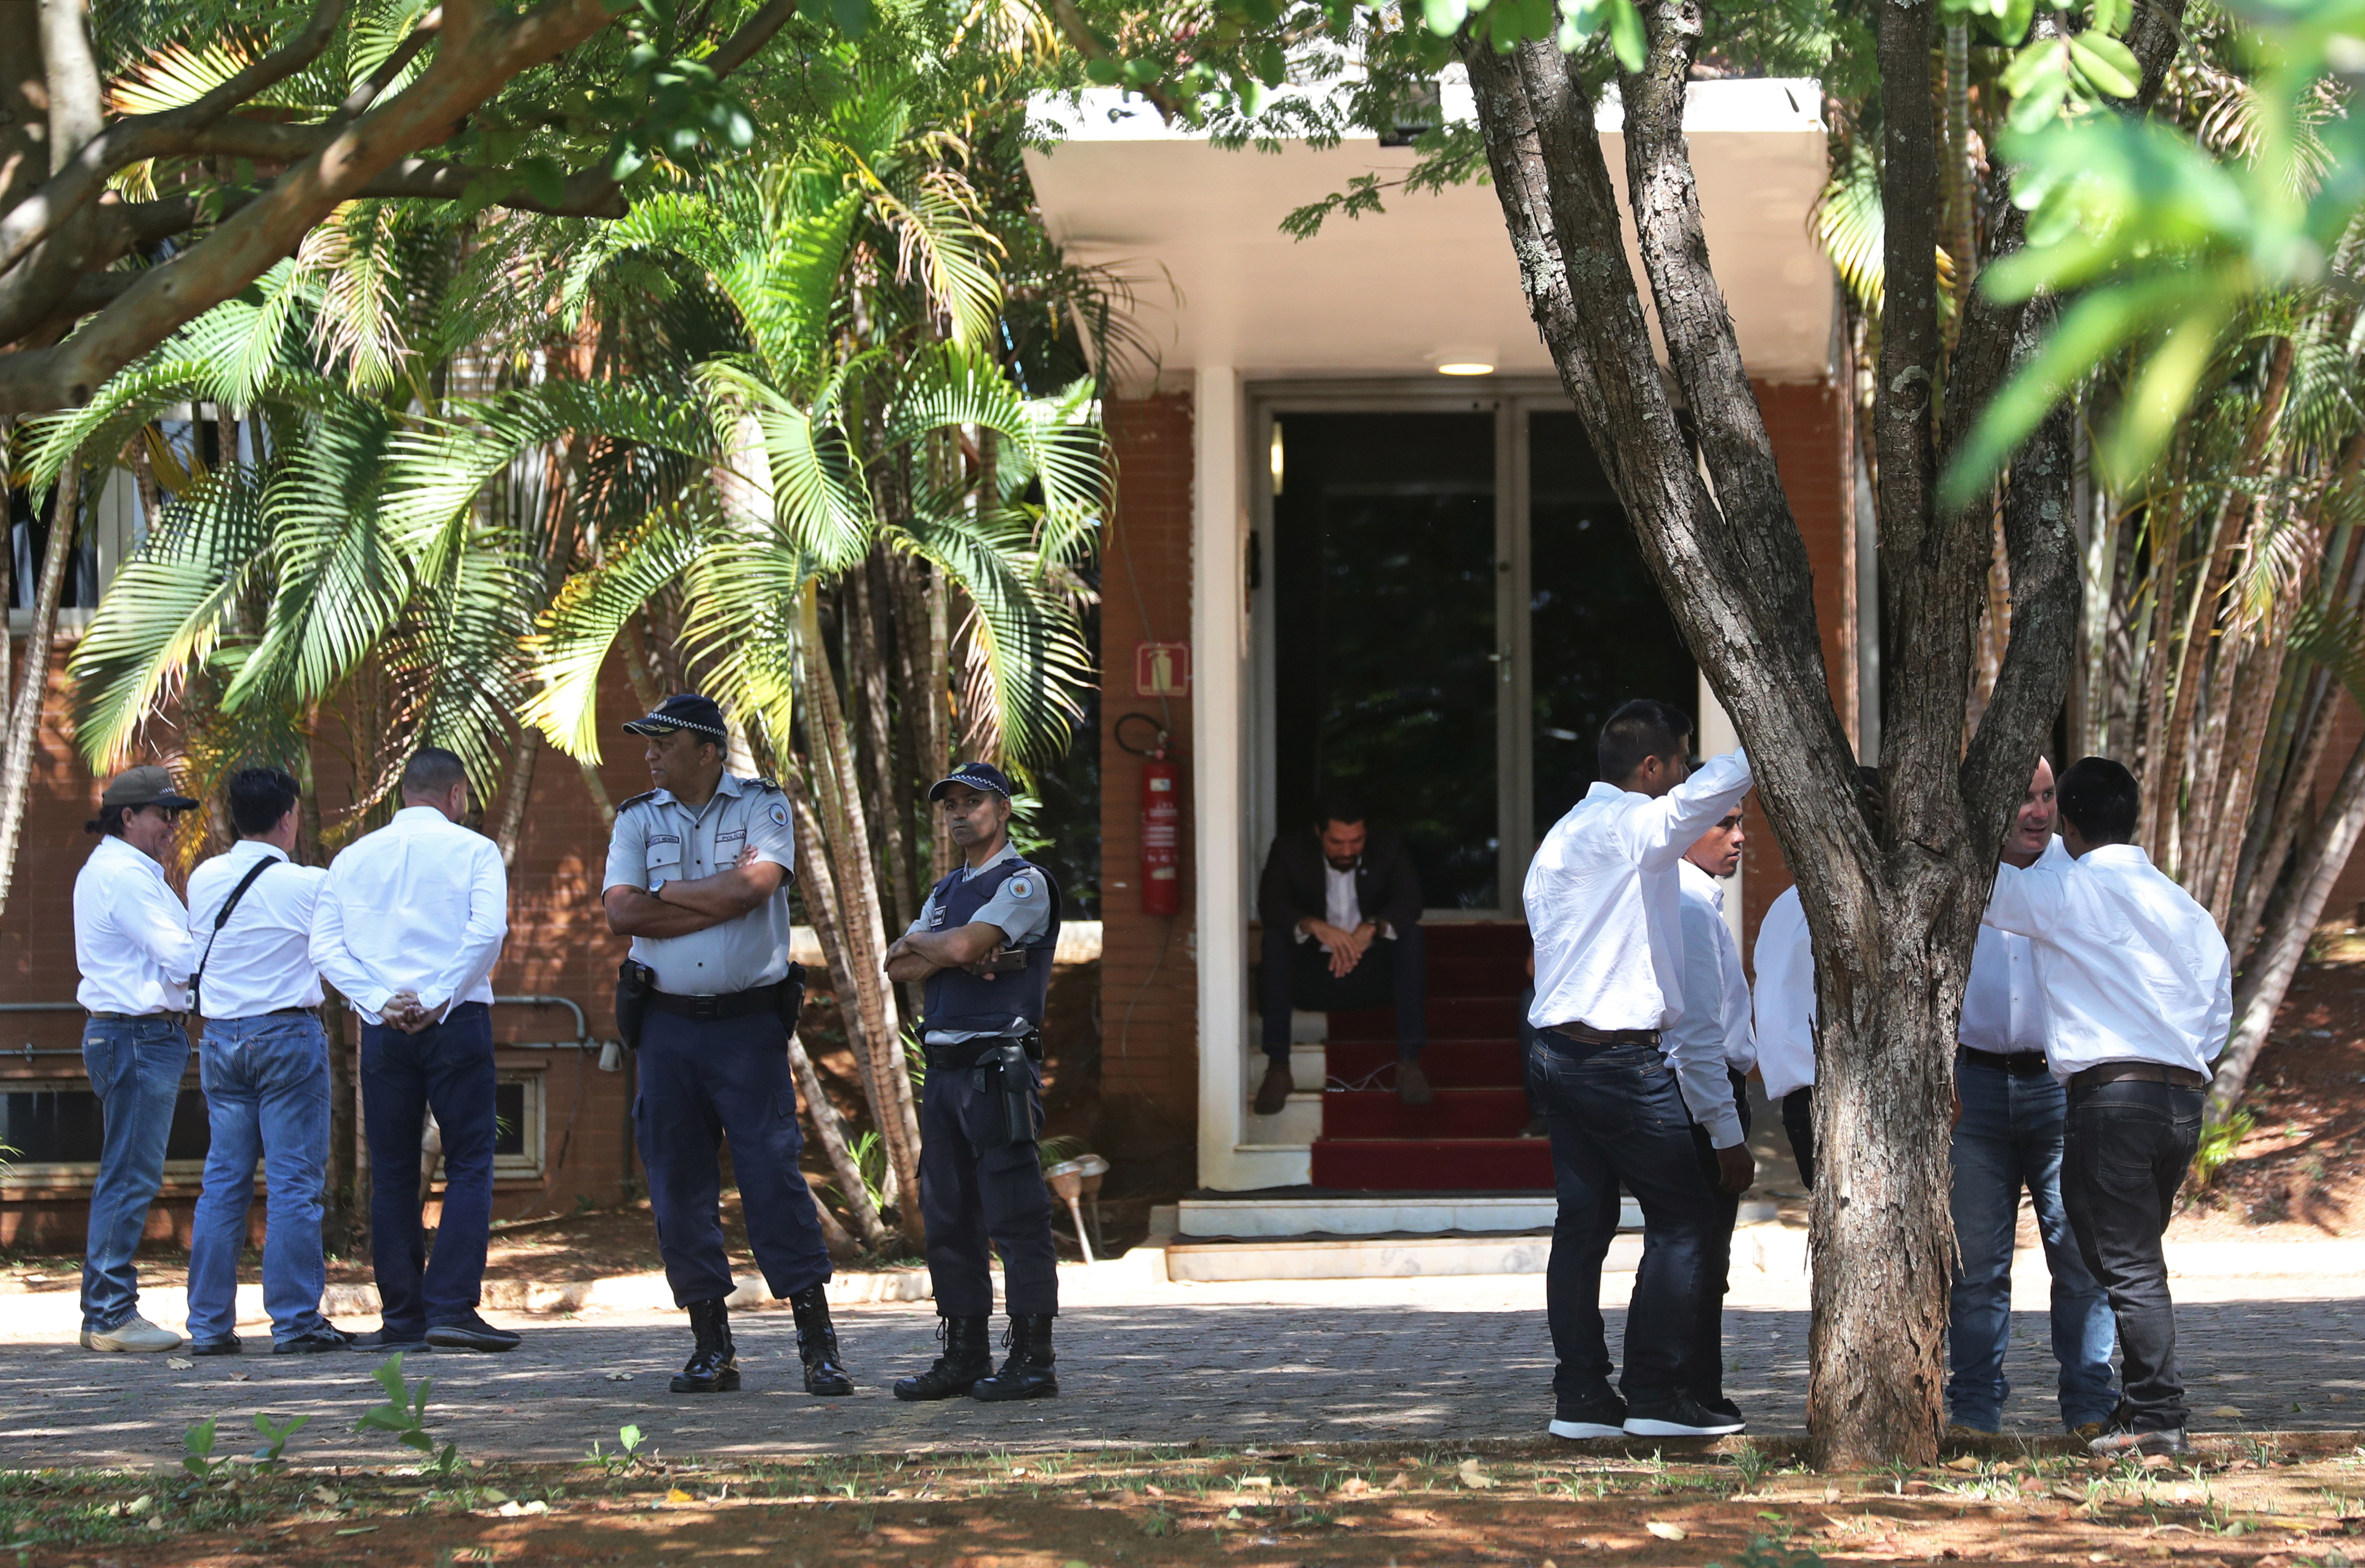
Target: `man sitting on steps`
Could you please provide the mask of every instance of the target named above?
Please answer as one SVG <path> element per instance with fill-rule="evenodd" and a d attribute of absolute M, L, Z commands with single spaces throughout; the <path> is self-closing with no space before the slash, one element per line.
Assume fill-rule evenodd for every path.
<path fill-rule="evenodd" d="M 1341 794 L 1325 798 L 1314 826 L 1276 837 L 1261 876 L 1259 902 L 1262 928 L 1259 990 L 1263 1048 L 1270 1061 L 1252 1104 L 1256 1115 L 1280 1114 L 1292 1090 L 1290 1022 L 1292 1009 L 1328 1012 L 1384 1006 L 1393 999 L 1396 1018 L 1396 1093 L 1409 1106 L 1429 1103 L 1432 1094 L 1417 1058 L 1426 1042 L 1426 977 L 1421 891 L 1416 869 L 1395 834 L 1368 830 L 1362 805 Z"/>

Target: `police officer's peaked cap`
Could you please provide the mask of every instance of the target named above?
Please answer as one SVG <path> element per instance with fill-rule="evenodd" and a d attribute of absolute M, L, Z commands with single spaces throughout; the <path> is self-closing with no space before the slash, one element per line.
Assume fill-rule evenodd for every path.
<path fill-rule="evenodd" d="M 997 794 L 1007 800 L 1014 798 L 1014 790 L 1011 782 L 1000 770 L 986 763 L 963 763 L 955 766 L 947 775 L 931 788 L 928 798 L 932 801 L 940 801 L 949 788 L 957 784 L 965 784 L 980 790 Z"/>
<path fill-rule="evenodd" d="M 169 770 L 162 766 L 151 765 L 133 767 L 117 776 L 103 790 L 101 809 L 118 807 L 137 808 L 153 805 L 175 812 L 197 808 L 199 801 L 176 791 Z"/>
<path fill-rule="evenodd" d="M 687 693 L 668 697 L 645 717 L 626 722 L 623 726 L 628 732 L 642 735 L 661 736 L 683 729 L 726 743 L 728 736 L 722 711 L 715 700 L 702 695 Z"/>

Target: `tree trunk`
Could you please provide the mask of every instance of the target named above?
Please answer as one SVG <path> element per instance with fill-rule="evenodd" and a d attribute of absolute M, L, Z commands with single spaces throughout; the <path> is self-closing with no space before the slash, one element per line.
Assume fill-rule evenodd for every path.
<path fill-rule="evenodd" d="M 846 619 L 850 694 L 860 702 L 862 727 L 859 770 L 866 799 L 866 811 L 878 842 L 878 876 L 885 930 L 900 935 L 918 912 L 905 898 L 912 878 L 894 761 L 894 745 L 887 670 L 880 643 L 887 631 L 878 615 L 879 601 L 872 592 L 869 561 L 846 573 L 848 593 L 840 609 Z"/>
<path fill-rule="evenodd" d="M 2219 1059 L 2205 1104 L 2206 1121 L 2221 1124 L 2239 1102 L 2248 1076 L 2337 881 L 2365 825 L 2365 743 L 2360 743 L 2348 763 L 2293 872 L 2291 895 L 2270 913 L 2269 925 L 2235 990 L 2233 1035 Z"/>
<path fill-rule="evenodd" d="M 835 884 L 834 905 L 849 989 L 839 993 L 841 1012 L 859 1014 L 869 1069 L 865 1078 L 872 1093 L 872 1111 L 897 1179 L 899 1227 L 915 1244 L 924 1237 L 917 1204 L 918 1121 L 903 1051 L 896 999 L 884 973 L 886 940 L 848 740 L 819 625 L 817 588 L 808 583 L 802 597 L 796 656 L 802 725 L 808 734 L 812 797 L 823 817 L 822 850 L 828 855 Z"/>
<path fill-rule="evenodd" d="M 889 1236 L 844 1137 L 843 1125 L 835 1107 L 824 1091 L 811 1058 L 799 1038 L 791 1033 L 788 1046 L 790 1063 L 806 1104 L 807 1114 L 854 1218 L 864 1247 L 878 1253 L 886 1251 Z M 817 1202 L 816 1207 L 834 1226 L 835 1222 Z"/>
<path fill-rule="evenodd" d="M 532 787 L 536 761 L 542 743 L 541 730 L 532 724 L 520 725 L 514 746 L 510 776 L 503 801 L 502 812 L 494 836 L 501 853 L 505 867 L 513 871 Z"/>
<path fill-rule="evenodd" d="M 922 693 L 925 711 L 927 752 L 923 759 L 923 769 L 932 785 L 949 772 L 953 724 L 948 588 L 942 573 L 932 569 L 926 573 L 923 588 L 926 611 L 925 684 Z M 948 834 L 931 824 L 931 885 L 950 874 L 957 859 L 956 848 Z"/>
<path fill-rule="evenodd" d="M 4 911 L 13 884 L 13 874 L 31 781 L 56 622 L 67 567 L 78 533 L 82 512 L 80 464 L 76 457 L 68 457 L 53 494 L 52 515 L 17 694 L 7 718 L 4 753 L 0 753 L 0 911 Z M 0 639 L 6 636 L 5 625 L 0 625 Z"/>

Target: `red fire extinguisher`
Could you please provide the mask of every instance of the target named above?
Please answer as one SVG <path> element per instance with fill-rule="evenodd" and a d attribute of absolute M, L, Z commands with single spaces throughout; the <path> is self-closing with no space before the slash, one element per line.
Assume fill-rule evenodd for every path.
<path fill-rule="evenodd" d="M 1180 907 L 1180 766 L 1168 758 L 1162 744 L 1142 765 L 1141 780 L 1142 909 L 1146 914 L 1175 916 Z"/>

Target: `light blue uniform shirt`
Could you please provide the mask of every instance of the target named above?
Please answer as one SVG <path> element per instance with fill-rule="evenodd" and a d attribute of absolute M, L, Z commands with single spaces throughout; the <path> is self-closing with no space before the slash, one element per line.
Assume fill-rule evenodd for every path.
<path fill-rule="evenodd" d="M 1020 874 L 1005 879 L 971 917 L 970 924 L 983 922 L 1003 931 L 1005 947 L 1016 948 L 1037 938 L 1048 929 L 1052 913 L 1048 888 L 1042 878 Z M 958 867 L 953 875 L 958 882 L 989 870 L 1005 861 L 1024 858 L 1008 843 L 981 868 Z M 983 1036 L 982 1032 L 928 1030 L 924 1043 L 934 1045 L 951 1045 Z M 937 903 L 933 889 L 906 935 L 928 934 Z"/>
<path fill-rule="evenodd" d="M 678 995 L 722 995 L 778 982 L 788 974 L 791 935 L 790 890 L 794 861 L 794 835 L 788 797 L 778 789 L 724 773 L 705 808 L 695 812 L 664 789 L 635 798 L 618 811 L 602 887 L 629 886 L 653 892 L 664 882 L 704 878 L 736 866 L 745 848 L 790 873 L 773 896 L 746 914 L 681 937 L 633 937 L 630 956 L 656 971 L 657 990 Z"/>

